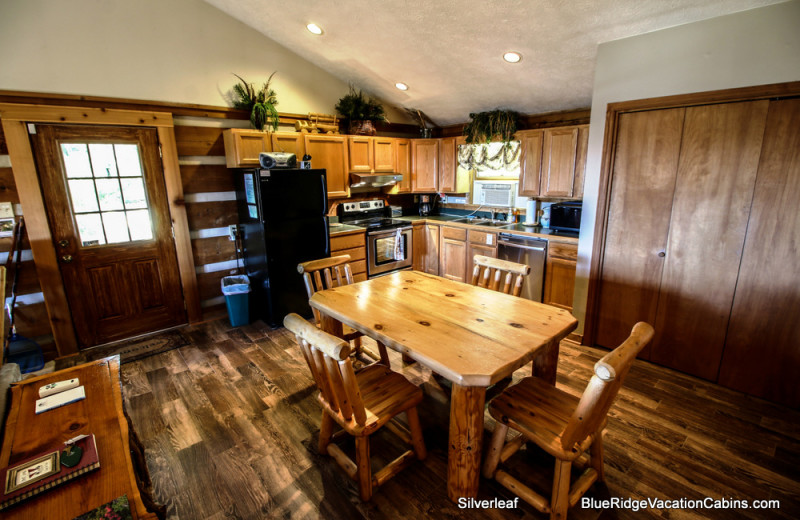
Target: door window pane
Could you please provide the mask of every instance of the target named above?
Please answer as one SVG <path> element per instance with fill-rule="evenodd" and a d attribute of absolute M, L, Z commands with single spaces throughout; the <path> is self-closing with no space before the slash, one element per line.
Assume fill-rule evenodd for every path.
<path fill-rule="evenodd" d="M 134 240 L 149 240 L 153 238 L 152 228 L 149 211 L 147 210 L 138 210 L 134 211 L 127 211 L 127 216 L 131 239 Z"/>
<path fill-rule="evenodd" d="M 67 183 L 72 209 L 82 246 L 86 247 L 134 241 L 153 240 L 154 234 L 139 152 L 138 144 L 120 143 L 113 144 L 99 143 L 61 143 L 61 150 L 67 176 Z"/>
<path fill-rule="evenodd" d="M 142 176 L 142 171 L 139 155 L 138 146 L 134 144 L 114 144 L 119 175 L 123 177 L 134 176 Z"/>
<path fill-rule="evenodd" d="M 68 178 L 92 177 L 92 173 L 86 144 L 78 143 L 62 143 L 61 147 L 66 173 Z"/>
<path fill-rule="evenodd" d="M 104 228 L 108 243 L 118 243 L 131 241 L 128 231 L 127 221 L 124 212 L 104 212 L 102 215 Z"/>
<path fill-rule="evenodd" d="M 83 215 L 76 215 L 76 219 L 81 245 L 85 247 L 106 244 L 100 213 L 93 213 Z"/>
<path fill-rule="evenodd" d="M 123 194 L 125 209 L 147 208 L 147 202 L 144 187 L 143 179 L 140 177 L 136 178 L 128 178 L 120 179 Z"/>
<path fill-rule="evenodd" d="M 123 210 L 122 194 L 120 188 L 119 180 L 116 178 L 111 179 L 98 179 L 94 181 L 97 187 L 97 193 L 99 201 L 100 211 Z"/>
<path fill-rule="evenodd" d="M 91 157 L 92 167 L 95 177 L 113 177 L 117 176 L 116 160 L 115 159 L 113 145 L 109 144 L 89 144 L 89 150 Z"/>
<path fill-rule="evenodd" d="M 98 210 L 97 197 L 95 191 L 95 185 L 93 180 L 89 179 L 85 180 L 69 180 L 68 183 L 74 213 L 82 213 L 96 211 Z"/>

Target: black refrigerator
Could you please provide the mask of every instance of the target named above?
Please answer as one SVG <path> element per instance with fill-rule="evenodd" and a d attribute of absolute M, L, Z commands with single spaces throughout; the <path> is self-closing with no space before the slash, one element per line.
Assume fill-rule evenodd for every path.
<path fill-rule="evenodd" d="M 330 256 L 330 248 L 327 213 L 326 171 L 321 169 L 236 170 L 237 201 L 242 235 L 242 249 L 244 265 L 251 284 L 250 313 L 252 320 L 261 319 L 273 327 L 280 326 L 286 314 L 294 312 L 306 317 L 312 315 L 302 277 L 296 269 L 301 262 Z"/>

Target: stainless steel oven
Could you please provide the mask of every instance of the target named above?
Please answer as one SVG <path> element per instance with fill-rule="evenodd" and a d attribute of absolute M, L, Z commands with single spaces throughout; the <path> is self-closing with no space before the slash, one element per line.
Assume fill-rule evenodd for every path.
<path fill-rule="evenodd" d="M 413 255 L 412 226 L 407 224 L 406 226 L 386 229 L 377 229 L 369 230 L 366 237 L 367 255 L 367 273 L 369 278 L 375 277 L 399 270 L 411 268 Z"/>
<path fill-rule="evenodd" d="M 413 256 L 412 226 L 409 222 L 391 218 L 391 209 L 380 199 L 346 202 L 338 206 L 337 211 L 340 222 L 366 228 L 366 242 L 367 274 L 369 278 L 385 275 L 398 270 L 411 269 Z"/>

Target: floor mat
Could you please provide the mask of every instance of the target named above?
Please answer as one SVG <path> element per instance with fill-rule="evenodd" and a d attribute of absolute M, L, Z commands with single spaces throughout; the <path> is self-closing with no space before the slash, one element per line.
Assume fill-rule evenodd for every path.
<path fill-rule="evenodd" d="M 91 361 L 115 355 L 120 355 L 121 364 L 131 362 L 190 344 L 190 340 L 181 331 L 173 330 L 164 332 L 145 338 L 141 338 L 107 346 L 89 348 L 81 352 L 86 361 Z"/>

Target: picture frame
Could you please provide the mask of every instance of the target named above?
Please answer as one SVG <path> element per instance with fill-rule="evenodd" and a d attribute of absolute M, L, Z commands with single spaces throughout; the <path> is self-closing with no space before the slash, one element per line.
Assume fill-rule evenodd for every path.
<path fill-rule="evenodd" d="M 6 477 L 5 490 L 5 494 L 11 493 L 17 490 L 28 486 L 57 473 L 61 470 L 60 461 L 60 451 L 55 451 L 29 461 L 25 462 L 15 467 L 9 469 Z"/>
<path fill-rule="evenodd" d="M 15 226 L 15 218 L 2 218 L 0 221 L 0 237 L 9 237 L 13 235 Z"/>

